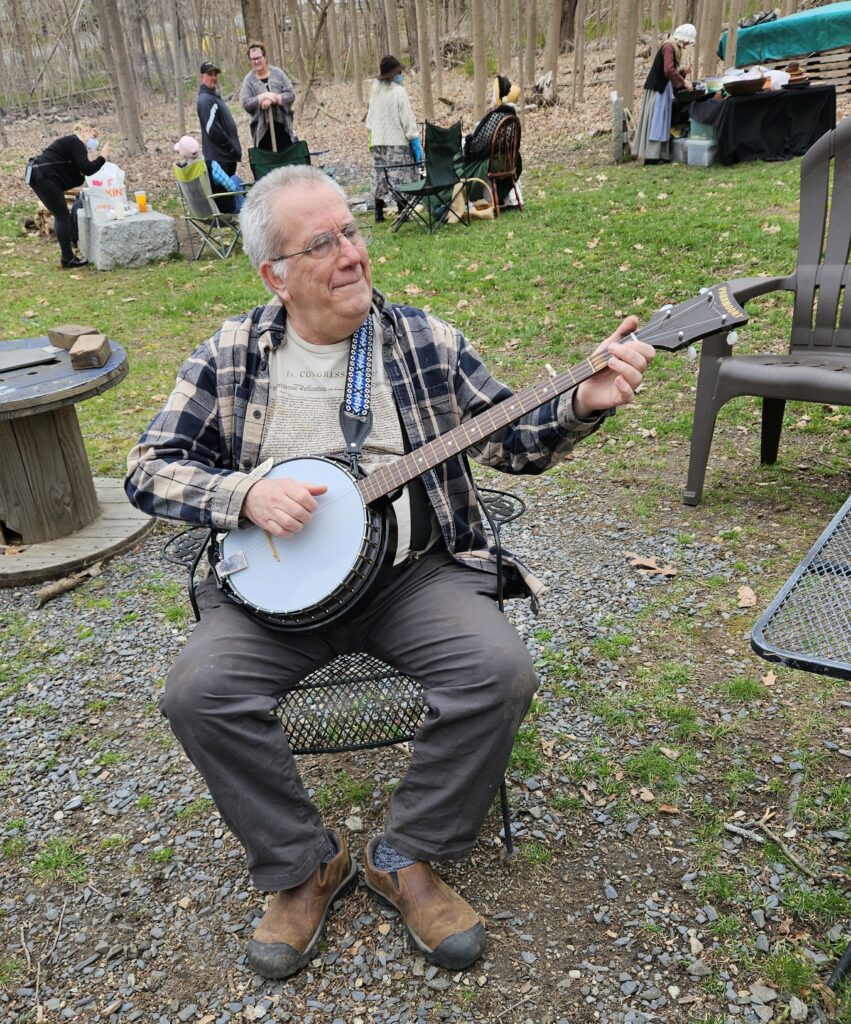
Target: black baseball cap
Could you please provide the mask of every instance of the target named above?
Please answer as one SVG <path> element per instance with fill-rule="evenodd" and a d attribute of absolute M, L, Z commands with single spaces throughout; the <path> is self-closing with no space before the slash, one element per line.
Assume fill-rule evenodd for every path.
<path fill-rule="evenodd" d="M 213 73 L 213 72 L 217 73 L 221 70 L 218 65 L 210 61 L 206 61 L 201 64 L 200 69 L 201 74 Z"/>

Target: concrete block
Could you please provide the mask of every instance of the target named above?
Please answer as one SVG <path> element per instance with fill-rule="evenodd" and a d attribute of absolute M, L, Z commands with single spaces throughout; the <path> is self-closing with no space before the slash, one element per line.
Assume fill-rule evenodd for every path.
<path fill-rule="evenodd" d="M 178 251 L 178 242 L 174 219 L 161 213 L 149 210 L 149 212 L 126 217 L 122 219 L 102 222 L 92 220 L 82 211 L 78 212 L 79 246 L 82 255 L 99 270 L 110 270 L 122 266 L 141 266 L 153 260 L 164 258 Z"/>
<path fill-rule="evenodd" d="M 98 368 L 105 365 L 110 355 L 110 348 L 108 340 L 103 334 L 94 333 L 79 337 L 70 350 L 70 358 L 73 369 L 79 369 Z"/>
<path fill-rule="evenodd" d="M 66 349 L 70 349 L 79 337 L 97 333 L 96 328 L 91 326 L 85 326 L 73 324 L 66 324 L 51 328 L 48 328 L 47 334 L 50 341 L 53 346 Z"/>

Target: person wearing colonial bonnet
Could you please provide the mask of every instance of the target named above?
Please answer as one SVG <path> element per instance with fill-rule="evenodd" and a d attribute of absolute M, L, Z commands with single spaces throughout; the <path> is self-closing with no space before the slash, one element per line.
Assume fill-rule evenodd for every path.
<path fill-rule="evenodd" d="M 492 141 L 497 128 L 506 116 L 516 114 L 516 104 L 520 97 L 520 88 L 503 75 L 498 73 L 493 80 L 492 98 L 490 108 L 474 129 L 464 140 L 464 176 L 470 178 L 477 177 L 487 181 L 487 164 L 490 158 Z M 498 183 L 500 206 L 516 206 L 518 197 L 509 194 L 515 192 L 509 181 Z M 519 178 L 522 171 L 522 159 L 518 149 L 518 154 L 515 179 Z"/>
<path fill-rule="evenodd" d="M 386 202 L 389 192 L 388 178 L 394 185 L 414 182 L 418 171 L 412 160 L 422 163 L 423 153 L 411 101 L 403 85 L 403 65 L 394 55 L 385 55 L 380 61 L 378 77 L 373 82 L 366 120 L 373 163 L 371 184 L 375 202 L 375 222 L 383 222 Z"/>
<path fill-rule="evenodd" d="M 685 63 L 686 53 L 697 37 L 694 25 L 686 23 L 677 27 L 656 53 L 644 86 L 644 91 L 633 146 L 633 155 L 645 163 L 654 163 L 670 160 L 670 131 L 674 94 L 682 90 L 692 91 L 693 85 L 685 77 L 691 70 Z"/>

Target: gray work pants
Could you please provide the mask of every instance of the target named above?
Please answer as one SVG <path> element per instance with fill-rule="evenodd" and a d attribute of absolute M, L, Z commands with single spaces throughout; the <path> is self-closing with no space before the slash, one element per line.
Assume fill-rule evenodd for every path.
<path fill-rule="evenodd" d="M 495 579 L 491 574 L 463 567 L 442 550 L 386 572 L 363 608 L 321 629 L 305 633 L 278 632 L 263 626 L 227 599 L 208 579 L 197 590 L 202 619 L 170 672 L 161 707 L 179 741 L 203 777 L 224 820 L 245 848 L 252 881 L 260 890 L 275 891 L 297 886 L 311 874 L 329 847 L 320 814 L 307 795 L 281 725 L 273 713 L 279 698 L 308 674 L 341 653 L 363 651 L 383 659 L 422 682 L 429 710 L 415 740 L 409 769 L 391 798 L 384 835 L 392 846 L 415 859 L 439 861 L 461 857 L 470 851 L 503 778 L 515 735 L 536 690 L 537 679 L 528 649 L 495 603 Z"/>

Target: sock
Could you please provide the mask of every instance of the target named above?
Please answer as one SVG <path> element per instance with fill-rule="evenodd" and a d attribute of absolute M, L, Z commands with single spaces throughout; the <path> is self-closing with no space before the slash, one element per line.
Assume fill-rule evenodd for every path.
<path fill-rule="evenodd" d="M 329 849 L 322 859 L 320 863 L 327 863 L 334 859 L 339 852 L 339 847 L 335 836 L 330 832 L 328 833 Z"/>
<path fill-rule="evenodd" d="M 396 850 L 382 838 L 376 845 L 373 855 L 373 861 L 377 869 L 384 871 L 397 871 L 414 864 L 415 860 Z"/>

